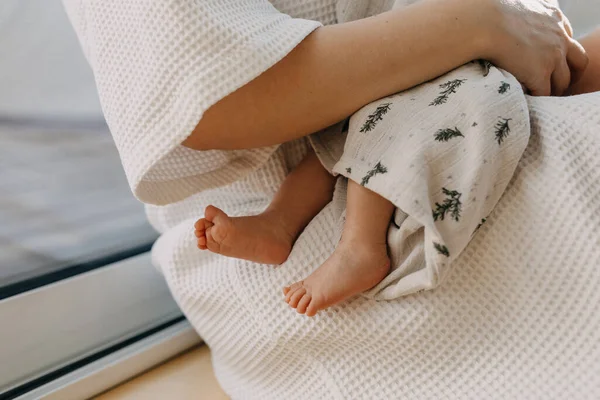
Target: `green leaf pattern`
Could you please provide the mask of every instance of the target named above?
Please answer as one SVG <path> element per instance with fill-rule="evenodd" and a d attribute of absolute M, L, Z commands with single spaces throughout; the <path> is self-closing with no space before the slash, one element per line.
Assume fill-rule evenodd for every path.
<path fill-rule="evenodd" d="M 444 104 L 447 102 L 451 94 L 455 94 L 458 89 L 467 79 L 455 79 L 439 85 L 440 88 L 443 89 L 440 93 L 429 105 L 432 106 L 436 106 Z"/>
<path fill-rule="evenodd" d="M 362 186 L 366 186 L 371 178 L 376 175 L 380 174 L 384 174 L 388 172 L 387 168 L 380 163 L 382 162 L 378 162 L 373 169 L 369 170 L 363 179 L 362 178 L 361 184 Z"/>
<path fill-rule="evenodd" d="M 391 107 L 391 103 L 383 103 L 377 107 L 375 111 L 367 117 L 367 119 L 362 126 L 360 130 L 363 133 L 371 131 L 374 129 L 378 122 L 382 120 L 384 115 L 389 111 Z"/>

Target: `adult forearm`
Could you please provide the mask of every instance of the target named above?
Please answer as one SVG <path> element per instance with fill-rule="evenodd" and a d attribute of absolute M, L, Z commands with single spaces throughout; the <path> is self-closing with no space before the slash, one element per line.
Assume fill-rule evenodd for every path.
<path fill-rule="evenodd" d="M 593 33 L 579 40 L 586 50 L 589 57 L 589 63 L 580 80 L 574 83 L 569 89 L 568 94 L 573 95 L 600 91 L 600 29 L 596 29 Z"/>
<path fill-rule="evenodd" d="M 442 74 L 466 62 L 481 56 L 488 40 L 474 13 L 473 2 L 465 0 L 430 0 L 399 10 L 395 10 L 367 19 L 317 29 L 282 60 L 257 78 L 209 108 L 184 145 L 198 150 L 253 148 L 286 142 L 317 131 L 346 117 L 369 102 L 411 87 Z"/>

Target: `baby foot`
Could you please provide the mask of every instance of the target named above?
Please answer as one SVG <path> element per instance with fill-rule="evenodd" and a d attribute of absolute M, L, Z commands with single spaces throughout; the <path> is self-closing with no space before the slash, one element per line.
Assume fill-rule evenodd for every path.
<path fill-rule="evenodd" d="M 329 259 L 303 281 L 297 282 L 282 290 L 286 298 L 286 302 L 299 313 L 313 316 L 320 310 L 324 309 L 371 288 L 381 281 L 388 274 L 390 267 L 390 262 L 387 252 L 386 244 L 374 244 L 356 240 L 346 241 L 342 240 Z"/>
<path fill-rule="evenodd" d="M 292 247 L 294 236 L 288 233 L 283 223 L 272 214 L 262 214 L 254 216 L 240 217 L 230 217 L 221 210 L 213 206 L 208 206 L 205 211 L 205 217 L 195 223 L 195 232 L 198 248 L 231 257 L 243 259 L 266 264 L 281 264 L 287 259 Z"/>

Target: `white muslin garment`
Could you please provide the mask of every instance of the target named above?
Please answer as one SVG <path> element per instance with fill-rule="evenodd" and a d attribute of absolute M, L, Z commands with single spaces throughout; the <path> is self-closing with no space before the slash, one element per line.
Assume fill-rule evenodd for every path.
<path fill-rule="evenodd" d="M 273 65 L 320 24 L 336 23 L 336 0 L 252 0 L 238 1 L 65 0 L 65 5 L 95 74 L 102 105 L 134 194 L 143 201 L 159 205 L 147 207 L 149 219 L 162 234 L 153 248 L 153 261 L 159 267 L 183 312 L 212 350 L 214 372 L 225 391 L 234 399 L 541 399 L 596 399 L 600 397 L 600 268 L 600 114 L 600 95 L 594 94 L 565 98 L 527 98 L 532 135 L 513 177 L 488 220 L 457 259 L 439 289 L 383 302 L 359 296 L 309 318 L 297 315 L 282 299 L 281 286 L 305 277 L 332 253 L 341 231 L 345 201 L 344 181 L 339 179 L 333 200 L 304 230 L 286 263 L 277 268 L 198 251 L 191 227 L 206 205 L 214 203 L 234 215 L 257 213 L 265 207 L 289 171 L 303 156 L 308 145 L 304 139 L 273 148 L 236 152 L 193 152 L 180 145 L 209 106 Z"/>
<path fill-rule="evenodd" d="M 389 200 L 397 207 L 387 235 L 388 248 L 391 259 L 391 272 L 365 295 L 378 300 L 388 300 L 423 290 L 433 289 L 442 283 L 453 262 L 465 248 L 490 214 L 508 185 L 528 143 L 531 132 L 527 102 L 519 82 L 511 75 L 484 61 L 475 61 L 460 67 L 438 78 L 405 91 L 368 104 L 351 116 L 347 132 L 340 129 L 343 122 L 311 136 L 310 141 L 325 169 L 353 180 Z"/>

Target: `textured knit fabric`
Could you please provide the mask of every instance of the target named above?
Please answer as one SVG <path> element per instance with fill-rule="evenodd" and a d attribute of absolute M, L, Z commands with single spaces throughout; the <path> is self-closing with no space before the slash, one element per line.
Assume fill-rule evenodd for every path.
<path fill-rule="evenodd" d="M 298 240 L 288 261 L 278 268 L 197 251 L 191 227 L 204 207 L 210 203 L 224 205 L 227 211 L 239 215 L 258 212 L 268 204 L 270 194 L 278 188 L 290 166 L 303 156 L 302 149 L 290 144 L 253 175 L 224 189 L 212 190 L 181 203 L 150 209 L 150 217 L 164 232 L 152 252 L 181 308 L 211 348 L 216 376 L 227 393 L 234 399 L 508 399 L 599 399 L 600 393 L 600 227 L 600 94 L 564 98 L 528 98 L 533 134 L 510 184 L 491 215 L 453 265 L 443 284 L 434 290 L 387 301 L 376 301 L 361 295 L 309 318 L 299 315 L 284 302 L 281 288 L 312 273 L 333 251 L 341 235 L 346 198 L 344 180 L 339 180 L 333 200 L 308 226 Z"/>
<path fill-rule="evenodd" d="M 333 200 L 304 230 L 285 265 L 275 268 L 198 251 L 191 226 L 207 204 L 217 204 L 235 216 L 262 211 L 291 168 L 304 156 L 308 144 L 303 140 L 255 153 L 190 152 L 178 145 L 208 106 L 282 57 L 318 23 L 284 17 L 265 1 L 90 1 L 64 0 L 94 71 L 105 112 L 133 189 L 143 200 L 168 206 L 148 206 L 149 219 L 162 234 L 153 251 L 153 258 L 186 316 L 211 348 L 216 377 L 233 399 L 600 399 L 600 290 L 600 135 L 599 94 L 566 98 L 529 98 L 532 136 L 512 180 L 487 221 L 455 262 L 443 285 L 438 289 L 389 301 L 376 301 L 359 296 L 310 318 L 298 315 L 283 302 L 281 287 L 308 275 L 333 252 L 341 231 L 345 201 L 344 180 L 339 180 Z M 294 16 L 334 24 L 337 4 L 332 0 L 272 1 L 275 7 Z M 227 161 L 251 159 L 230 170 Z M 205 173 L 211 182 L 201 183 Z"/>
<path fill-rule="evenodd" d="M 273 2 L 284 12 L 289 12 L 298 17 L 293 19 L 279 11 L 266 0 L 251 0 L 230 2 L 221 0 L 177 1 L 65 0 L 66 8 L 94 72 L 103 111 L 116 143 L 129 181 L 136 196 L 146 203 L 165 204 L 181 200 L 204 189 L 226 185 L 243 177 L 264 163 L 277 147 L 251 150 L 196 152 L 183 147 L 181 143 L 191 132 L 207 109 L 219 100 L 261 74 L 291 51 L 297 44 L 322 23 L 335 23 L 335 0 L 284 0 Z"/>
<path fill-rule="evenodd" d="M 397 207 L 387 238 L 393 269 L 385 279 L 366 294 L 376 299 L 392 299 L 422 290 L 433 289 L 441 283 L 455 260 L 466 247 L 475 233 L 486 220 L 510 181 L 529 140 L 530 126 L 526 99 L 520 85 L 513 76 L 482 61 L 467 64 L 438 78 L 401 93 L 381 99 L 362 108 L 350 118 L 348 133 L 340 132 L 339 125 L 310 136 L 311 143 L 324 166 L 332 172 L 349 178 L 389 200 Z"/>

